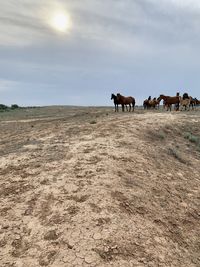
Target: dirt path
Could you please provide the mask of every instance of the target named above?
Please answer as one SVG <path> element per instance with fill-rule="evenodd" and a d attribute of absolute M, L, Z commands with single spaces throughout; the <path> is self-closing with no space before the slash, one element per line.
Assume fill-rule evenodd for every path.
<path fill-rule="evenodd" d="M 200 243 L 199 239 L 200 233 L 200 181 L 200 145 L 198 141 L 192 142 L 185 138 L 188 131 L 196 137 L 200 131 L 200 112 L 184 113 L 137 112 L 133 114 L 125 113 L 114 114 L 109 108 L 79 109 L 55 109 L 43 111 L 34 117 L 34 113 L 26 117 L 22 112 L 15 118 L 4 118 L 0 123 L 1 134 L 0 145 L 0 266 L 26 267 L 49 266 L 55 267 L 102 266 L 153 266 L 193 267 L 200 265 Z"/>

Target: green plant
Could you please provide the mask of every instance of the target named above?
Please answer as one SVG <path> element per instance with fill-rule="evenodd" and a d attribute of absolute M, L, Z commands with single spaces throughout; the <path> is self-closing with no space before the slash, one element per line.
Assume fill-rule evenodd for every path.
<path fill-rule="evenodd" d="M 12 104 L 11 107 L 11 109 L 18 109 L 20 107 L 16 104 Z"/>
<path fill-rule="evenodd" d="M 200 143 L 200 138 L 197 136 L 196 136 L 189 132 L 185 132 L 187 133 L 184 133 L 184 138 L 189 140 L 190 142 L 198 144 Z"/>
<path fill-rule="evenodd" d="M 165 139 L 165 135 L 163 131 L 159 131 L 157 134 L 157 136 L 161 139 Z"/>
<path fill-rule="evenodd" d="M 89 124 L 94 124 L 98 123 L 94 120 L 89 122 L 91 123 Z"/>
<path fill-rule="evenodd" d="M 3 104 L 0 104 L 0 110 L 7 110 L 8 108 L 9 107 Z"/>

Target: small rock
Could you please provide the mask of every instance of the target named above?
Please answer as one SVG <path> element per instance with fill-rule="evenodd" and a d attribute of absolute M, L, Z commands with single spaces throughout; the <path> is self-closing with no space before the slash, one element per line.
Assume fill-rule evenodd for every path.
<path fill-rule="evenodd" d="M 89 264 L 93 263 L 96 259 L 96 257 L 93 257 L 95 256 L 91 254 L 91 255 L 86 256 L 85 258 L 85 262 Z"/>
<path fill-rule="evenodd" d="M 2 229 L 8 229 L 9 227 L 9 225 L 6 225 L 2 226 Z"/>
<path fill-rule="evenodd" d="M 102 238 L 102 237 L 100 233 L 95 233 L 93 236 L 94 239 L 97 240 L 103 239 Z"/>
<path fill-rule="evenodd" d="M 47 232 L 44 237 L 45 240 L 54 240 L 58 239 L 58 236 L 55 230 L 50 230 L 52 231 Z"/>

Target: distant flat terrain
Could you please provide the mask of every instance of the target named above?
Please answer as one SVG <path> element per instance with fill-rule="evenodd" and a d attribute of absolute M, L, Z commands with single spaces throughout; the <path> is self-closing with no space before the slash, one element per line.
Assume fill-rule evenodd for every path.
<path fill-rule="evenodd" d="M 58 107 L 60 106 L 17 110 L 0 114 L 0 266 L 12 267 L 37 267 L 41 266 L 64 267 L 94 266 L 99 267 L 121 266 L 158 267 L 195 267 L 200 266 L 200 120 L 200 109 L 187 112 L 145 111 L 136 109 L 136 112 L 115 113 L 112 107 Z"/>

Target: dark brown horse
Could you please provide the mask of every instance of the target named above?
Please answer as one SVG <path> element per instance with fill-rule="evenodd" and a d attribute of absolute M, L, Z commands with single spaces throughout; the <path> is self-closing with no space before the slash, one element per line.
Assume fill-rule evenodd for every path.
<path fill-rule="evenodd" d="M 120 104 L 118 100 L 117 101 L 117 96 L 115 94 L 111 94 L 111 100 L 113 100 L 115 107 L 115 112 L 118 112 L 118 105 Z"/>
<path fill-rule="evenodd" d="M 118 110 L 118 106 L 121 104 L 118 100 L 116 95 L 115 94 L 111 94 L 111 100 L 113 100 L 115 107 L 115 112 L 116 112 L 120 111 Z M 125 105 L 126 107 L 127 112 L 128 110 L 128 109 L 127 105 Z"/>
<path fill-rule="evenodd" d="M 193 109 L 200 104 L 200 101 L 196 98 L 191 97 L 190 106 L 191 108 L 192 106 L 192 110 Z"/>
<path fill-rule="evenodd" d="M 172 104 L 175 104 L 176 106 L 176 110 L 179 110 L 179 105 L 180 101 L 179 96 L 173 96 L 175 97 L 167 96 L 161 94 L 158 98 L 157 100 L 159 101 L 163 100 L 164 106 L 168 107 L 167 108 L 167 112 L 170 108 L 170 112 L 171 110 Z"/>
<path fill-rule="evenodd" d="M 149 101 L 150 100 L 146 99 L 143 101 L 143 105 L 144 109 L 148 109 L 149 107 Z"/>
<path fill-rule="evenodd" d="M 200 105 L 200 100 L 196 99 L 196 101 L 195 99 L 196 105 Z"/>
<path fill-rule="evenodd" d="M 134 112 L 135 102 L 135 98 L 130 96 L 128 97 L 126 97 L 118 93 L 117 95 L 117 99 L 118 101 L 122 106 L 122 111 L 124 111 L 124 107 L 125 105 L 129 105 L 129 113 L 131 110 L 131 106 L 132 104 L 132 109 Z"/>

